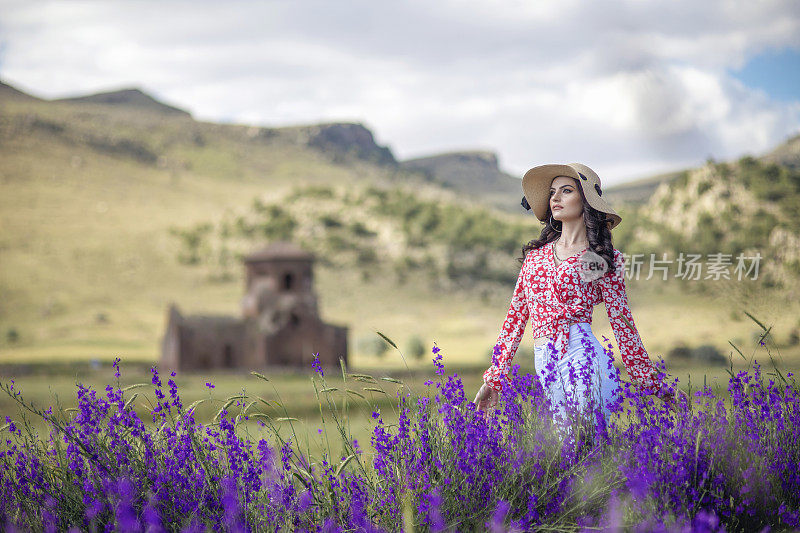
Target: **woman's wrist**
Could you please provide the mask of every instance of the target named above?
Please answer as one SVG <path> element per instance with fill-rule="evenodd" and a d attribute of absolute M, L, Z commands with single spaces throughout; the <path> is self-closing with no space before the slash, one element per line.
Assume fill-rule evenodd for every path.
<path fill-rule="evenodd" d="M 484 385 L 485 385 L 490 389 L 494 391 L 499 393 L 501 390 L 501 388 L 497 388 L 493 383 L 484 379 Z"/>

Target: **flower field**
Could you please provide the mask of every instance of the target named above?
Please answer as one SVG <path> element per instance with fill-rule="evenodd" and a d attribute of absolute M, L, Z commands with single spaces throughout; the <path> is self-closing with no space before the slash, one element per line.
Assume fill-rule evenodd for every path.
<path fill-rule="evenodd" d="M 292 417 L 281 416 L 282 403 L 242 394 L 229 397 L 213 419 L 200 422 L 193 415 L 203 400 L 184 406 L 173 375 L 162 377 L 154 367 L 147 386 L 120 388 L 120 367 L 115 362 L 117 382 L 101 391 L 78 385 L 76 410 L 34 408 L 11 381 L 1 386 L 23 409 L 46 420 L 50 436 L 39 439 L 29 424 L 8 418 L 0 430 L 0 527 L 7 531 L 590 531 L 775 531 L 800 529 L 800 389 L 792 373 L 764 372 L 756 361 L 745 371 L 731 373 L 726 391 L 705 386 L 670 403 L 641 393 L 626 383 L 607 421 L 597 405 L 587 412 L 567 407 L 567 419 L 558 419 L 537 376 L 511 371 L 496 410 L 477 412 L 457 374 L 447 374 L 439 347 L 433 346 L 433 377 L 421 393 L 401 386 L 392 404 L 397 423 L 388 423 L 363 392 L 385 393 L 384 386 L 397 380 L 341 371 L 348 388 L 328 387 L 324 374 L 332 370 L 315 364 L 313 385 L 324 424 L 334 424 L 341 438 L 318 455 L 300 449 L 295 438 L 284 436 Z M 366 446 L 351 437 L 348 411 L 372 411 L 372 442 Z M 153 408 L 144 421 L 131 406 L 142 388 L 153 392 Z M 270 437 L 254 438 L 248 428 L 257 423 Z M 662 371 L 664 391 L 672 391 L 678 384 Z"/>

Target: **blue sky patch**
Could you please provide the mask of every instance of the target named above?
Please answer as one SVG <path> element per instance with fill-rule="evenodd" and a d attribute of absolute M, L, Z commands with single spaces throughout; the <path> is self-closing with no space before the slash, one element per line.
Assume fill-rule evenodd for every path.
<path fill-rule="evenodd" d="M 739 71 L 729 71 L 733 76 L 749 87 L 762 89 L 772 98 L 784 101 L 800 101 L 800 49 L 785 48 L 781 50 L 770 50 L 752 57 Z"/>

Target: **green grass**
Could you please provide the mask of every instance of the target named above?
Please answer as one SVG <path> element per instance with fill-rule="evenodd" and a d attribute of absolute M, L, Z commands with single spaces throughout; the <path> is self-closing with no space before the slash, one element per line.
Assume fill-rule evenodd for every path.
<path fill-rule="evenodd" d="M 286 410 L 273 406 L 261 409 L 276 418 L 287 417 L 299 419 L 281 423 L 284 438 L 295 433 L 302 447 L 321 447 L 321 439 L 326 436 L 334 443 L 340 440 L 335 425 L 330 422 L 327 405 L 321 409 L 314 392 L 312 380 L 316 376 L 309 367 L 308 371 L 286 371 L 269 373 L 269 383 L 245 372 L 180 373 L 175 380 L 183 403 L 185 407 L 198 400 L 210 398 L 214 401 L 199 405 L 195 412 L 197 421 L 210 422 L 228 397 L 245 392 L 250 396 L 281 402 Z M 370 404 L 352 394 L 348 394 L 349 427 L 363 448 L 368 449 L 373 425 L 371 405 L 378 405 L 386 423 L 396 422 L 398 414 L 394 412 L 397 392 L 412 389 L 424 395 L 428 389 L 423 382 L 434 378 L 430 362 L 426 370 L 413 372 L 384 372 L 377 369 L 372 373 L 378 384 L 368 384 L 350 380 L 344 385 L 339 369 L 325 369 L 326 385 L 340 389 L 334 396 L 341 408 L 342 391 L 349 388 L 363 395 Z M 102 394 L 108 384 L 117 384 L 109 363 L 95 369 L 87 367 L 57 368 L 38 367 L 35 373 L 11 375 L 5 369 L 1 382 L 8 383 L 8 379 L 14 379 L 14 389 L 22 392 L 24 399 L 40 408 L 61 405 L 65 410 L 77 406 L 77 382 L 90 387 Z M 147 424 L 154 399 L 153 388 L 150 384 L 151 374 L 146 366 L 138 363 L 126 364 L 122 362 L 121 388 L 143 382 L 147 386 L 127 392 L 128 399 L 134 392 L 140 394 L 133 406 Z M 480 372 L 473 368 L 455 368 L 463 380 L 467 391 L 477 392 L 480 382 Z M 0 397 L 0 415 L 20 420 L 23 413 L 12 399 L 3 393 Z M 242 428 L 260 438 L 269 435 L 252 420 Z M 31 423 L 40 433 L 40 437 L 46 438 L 46 425 L 39 419 L 30 419 Z M 365 386 L 383 388 L 386 394 L 363 390 Z M 380 379 L 386 377 L 402 380 L 403 386 Z M 162 374 L 161 379 L 166 393 L 168 376 Z M 205 386 L 208 381 L 214 385 L 213 390 Z M 387 358 L 400 356 L 396 352 Z"/>

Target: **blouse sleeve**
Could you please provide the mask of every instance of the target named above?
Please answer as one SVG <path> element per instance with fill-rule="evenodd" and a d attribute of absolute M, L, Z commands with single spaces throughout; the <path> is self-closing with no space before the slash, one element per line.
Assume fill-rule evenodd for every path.
<path fill-rule="evenodd" d="M 650 360 L 636 328 L 627 298 L 624 277 L 624 267 L 625 261 L 622 253 L 615 249 L 614 253 L 615 269 L 600 278 L 600 286 L 603 300 L 605 304 L 610 323 L 624 363 L 629 375 L 636 385 L 652 394 L 658 393 L 660 387 L 655 378 L 656 368 Z"/>
<path fill-rule="evenodd" d="M 523 336 L 526 325 L 529 318 L 529 309 L 523 282 L 526 273 L 527 257 L 521 268 L 511 300 L 507 315 L 493 351 L 492 366 L 485 371 L 483 375 L 484 382 L 497 391 L 502 390 L 502 378 L 508 374 L 509 368 Z"/>

